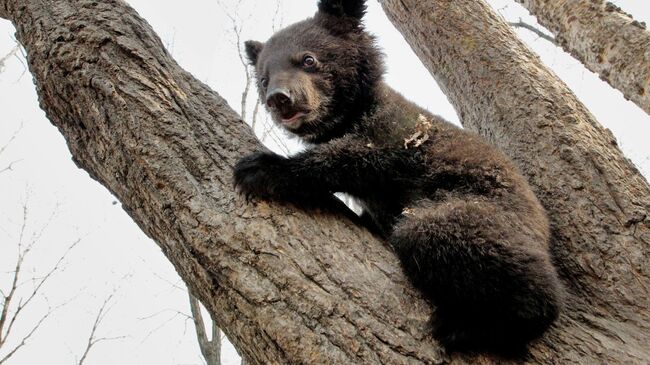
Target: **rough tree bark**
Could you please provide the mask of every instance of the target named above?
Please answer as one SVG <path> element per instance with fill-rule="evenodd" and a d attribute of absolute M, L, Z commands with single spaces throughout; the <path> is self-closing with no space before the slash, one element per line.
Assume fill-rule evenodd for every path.
<path fill-rule="evenodd" d="M 650 32 L 646 30 L 645 24 L 635 21 L 632 17 L 613 4 L 603 0 L 515 0 L 529 10 L 539 22 L 554 34 L 558 43 L 562 48 L 584 64 L 588 69 L 596 73 L 613 87 L 621 91 L 627 99 L 632 101 L 650 115 Z"/>
<path fill-rule="evenodd" d="M 430 308 L 408 284 L 397 259 L 384 244 L 342 217 L 300 212 L 290 206 L 248 205 L 232 190 L 232 166 L 242 156 L 262 147 L 251 132 L 220 96 L 176 65 L 148 24 L 121 0 L 0 0 L 0 16 L 10 19 L 17 28 L 17 37 L 25 47 L 42 108 L 66 139 L 75 162 L 114 194 L 145 233 L 154 238 L 191 290 L 207 308 L 214 320 L 248 361 L 257 364 L 290 363 L 384 363 L 389 364 L 442 362 L 442 355 L 434 342 L 428 340 L 427 322 Z"/>
<path fill-rule="evenodd" d="M 567 306 L 559 323 L 533 351 L 533 362 L 550 364 L 643 363 L 650 361 L 650 266 L 646 263 L 650 255 L 650 187 L 631 162 L 623 156 L 610 132 L 602 127 L 562 82 L 542 65 L 538 57 L 523 45 L 499 16 L 483 0 L 382 0 L 386 12 L 436 79 L 458 112 L 465 127 L 475 130 L 503 149 L 518 163 L 547 209 L 554 228 L 554 255 L 567 287 Z"/>
<path fill-rule="evenodd" d="M 231 168 L 237 158 L 259 147 L 249 130 L 218 95 L 183 71 L 168 55 L 148 25 L 120 0 L 0 0 L 0 16 L 11 19 L 29 55 L 29 63 L 44 111 L 65 137 L 76 163 L 113 192 L 140 227 L 155 240 L 222 329 L 251 363 L 494 363 L 488 355 L 446 357 L 427 334 L 428 306 L 404 279 L 397 260 L 385 246 L 343 218 L 320 214 L 306 214 L 286 206 L 259 204 L 249 207 L 231 190 Z M 599 127 L 585 109 L 515 38 L 506 25 L 479 0 L 428 1 L 384 1 L 384 5 L 452 98 L 467 126 L 476 129 L 514 156 L 537 188 L 557 228 L 556 255 L 569 289 L 568 306 L 561 321 L 545 338 L 533 345 L 531 363 L 566 363 L 637 362 L 650 360 L 648 344 L 648 270 L 643 261 L 649 250 L 647 211 L 650 188 L 615 146 L 613 138 Z"/>

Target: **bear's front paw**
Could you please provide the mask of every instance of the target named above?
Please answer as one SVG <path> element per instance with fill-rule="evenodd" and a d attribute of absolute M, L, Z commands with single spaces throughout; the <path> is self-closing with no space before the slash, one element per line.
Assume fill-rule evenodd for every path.
<path fill-rule="evenodd" d="M 287 159 L 277 154 L 266 152 L 257 152 L 241 159 L 236 165 L 234 169 L 234 185 L 238 192 L 244 195 L 247 201 L 253 198 L 259 198 L 268 200 L 273 199 L 281 199 L 282 190 L 286 189 L 288 185 Z"/>

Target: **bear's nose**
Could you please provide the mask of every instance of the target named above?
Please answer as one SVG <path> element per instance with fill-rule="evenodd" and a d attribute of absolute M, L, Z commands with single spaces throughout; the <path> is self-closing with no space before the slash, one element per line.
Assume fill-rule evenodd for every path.
<path fill-rule="evenodd" d="M 293 104 L 289 90 L 282 88 L 275 88 L 267 93 L 267 98 L 266 102 L 268 106 L 272 108 L 279 109 L 285 106 L 290 106 Z"/>

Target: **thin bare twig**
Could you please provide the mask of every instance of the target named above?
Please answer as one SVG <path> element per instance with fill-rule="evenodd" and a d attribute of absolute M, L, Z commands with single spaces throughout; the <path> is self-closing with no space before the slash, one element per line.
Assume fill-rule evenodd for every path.
<path fill-rule="evenodd" d="M 109 312 L 112 307 L 109 307 L 109 304 L 113 297 L 115 293 L 112 293 L 105 299 L 96 316 L 87 342 L 86 347 L 77 365 L 82 365 L 87 358 L 88 355 L 94 346 L 101 342 L 118 340 L 126 338 L 126 336 L 101 337 L 97 337 L 97 331 L 101 325 L 104 319 Z"/>
<path fill-rule="evenodd" d="M 28 195 L 22 207 L 22 218 L 17 239 L 17 254 L 11 280 L 10 288 L 2 291 L 2 309 L 0 313 L 0 349 L 6 350 L 7 339 L 12 336 L 14 327 L 24 311 L 37 296 L 42 295 L 43 287 L 55 273 L 62 271 L 61 265 L 70 252 L 82 239 L 75 240 L 48 271 L 43 275 L 21 282 L 21 275 L 24 270 L 24 264 L 30 254 L 42 237 L 44 232 L 54 219 L 58 210 L 58 206 L 52 212 L 44 224 L 30 235 L 26 234 L 29 220 L 29 214 L 28 203 L 29 197 Z M 26 335 L 21 338 L 14 347 L 7 351 L 5 356 L 0 360 L 0 364 L 12 357 L 16 352 L 22 348 L 43 323 L 55 310 L 69 302 L 68 301 L 52 309 L 52 306 L 37 322 Z M 19 289 L 24 283 L 32 281 L 32 290 L 24 296 L 19 296 Z"/>
<path fill-rule="evenodd" d="M 20 341 L 19 343 L 0 360 L 0 364 L 2 364 L 9 359 L 21 348 L 27 344 L 27 342 L 43 323 L 55 310 L 50 309 L 46 314 L 42 316 L 39 320 L 31 329 Z"/>
<path fill-rule="evenodd" d="M 18 81 L 22 78 L 27 71 L 27 67 L 23 59 L 25 58 L 25 54 L 22 48 L 22 46 L 18 40 L 14 39 L 14 41 L 16 44 L 10 51 L 8 54 L 0 58 L 0 73 L 2 73 L 6 67 L 6 63 L 9 59 L 13 57 L 17 59 L 21 63 L 23 70 L 21 74 L 17 80 Z"/>
<path fill-rule="evenodd" d="M 20 132 L 23 128 L 24 127 L 24 123 L 21 122 L 20 126 L 18 128 L 11 136 L 7 142 L 1 147 L 0 148 L 0 156 L 6 150 L 17 137 Z"/>
<path fill-rule="evenodd" d="M 185 317 L 188 320 L 193 320 L 192 316 L 189 315 L 181 311 L 172 309 L 164 309 L 149 315 L 142 317 L 138 317 L 137 319 L 141 321 L 152 319 L 161 315 L 165 313 L 171 312 L 174 313 L 174 317 L 179 316 Z"/>
<path fill-rule="evenodd" d="M 261 103 L 260 96 L 258 95 L 253 112 L 251 122 L 251 127 L 255 132 L 255 129 L 257 118 L 259 112 L 259 108 Z"/>
<path fill-rule="evenodd" d="M 20 51 L 20 47 L 21 47 L 19 43 L 15 43 L 17 44 L 11 49 L 9 53 L 4 56 L 0 58 L 0 73 L 3 72 L 6 66 L 6 62 L 12 57 L 13 57 Z"/>
<path fill-rule="evenodd" d="M 173 312 L 174 314 L 166 320 L 159 325 L 148 332 L 146 336 L 142 339 L 141 344 L 147 341 L 151 336 L 162 328 L 166 325 L 174 320 L 180 316 L 185 318 L 185 322 L 193 320 L 191 316 L 184 313 L 180 311 L 169 309 L 171 310 L 164 310 L 152 315 L 140 318 L 141 320 L 145 320 L 150 319 L 165 312 Z"/>
<path fill-rule="evenodd" d="M 263 143 L 269 136 L 281 149 L 283 154 L 286 156 L 290 154 L 290 150 L 286 144 L 278 134 L 278 129 L 273 122 L 268 120 L 268 113 L 265 120 L 265 128 L 260 139 Z"/>
<path fill-rule="evenodd" d="M 537 35 L 537 36 L 550 42 L 557 45 L 557 42 L 555 38 L 547 34 L 540 29 L 532 25 L 525 22 L 520 18 L 518 22 L 509 22 L 508 24 L 513 27 L 522 28 L 530 31 Z"/>
<path fill-rule="evenodd" d="M 9 321 L 8 325 L 4 331 L 4 335 L 0 343 L 0 347 L 4 344 L 18 318 L 21 313 L 40 292 L 43 286 L 55 273 L 59 271 L 61 265 L 69 253 L 82 239 L 76 239 L 73 243 L 60 257 L 52 268 L 42 277 L 37 281 L 32 291 L 25 300 L 21 298 Z M 26 256 L 22 254 L 19 260 L 19 264 L 17 264 L 12 287 L 9 295 L 5 299 L 2 318 L 0 318 L 0 329 L 3 329 L 3 327 L 7 318 L 5 315 L 9 308 L 10 307 L 12 298 L 15 293 L 18 286 L 16 285 L 21 268 L 22 265 Z M 30 246 L 29 249 L 30 251 L 33 246 Z M 23 252 L 28 252 L 27 250 Z"/>
<path fill-rule="evenodd" d="M 20 56 L 16 54 L 15 57 L 21 64 L 23 68 L 22 72 L 21 73 L 16 81 L 17 82 L 21 80 L 28 70 L 28 67 L 25 61 L 27 56 L 22 45 L 19 41 L 14 39 L 17 44 L 18 42 L 19 46 Z"/>
<path fill-rule="evenodd" d="M 22 161 L 22 159 L 18 159 L 20 160 L 15 160 L 9 163 L 9 165 L 8 165 L 2 169 L 0 169 L 0 174 L 1 174 L 7 171 L 13 171 L 14 169 L 14 165 Z"/>
<path fill-rule="evenodd" d="M 237 54 L 239 62 L 244 67 L 245 81 L 244 88 L 242 94 L 240 104 L 241 105 L 240 114 L 243 120 L 247 120 L 247 102 L 252 80 L 252 72 L 250 66 L 246 60 L 243 49 L 242 34 L 244 26 L 244 22 L 238 14 L 237 9 L 240 7 L 243 0 L 237 2 L 235 11 L 231 12 L 220 0 L 217 0 L 217 4 L 219 5 L 226 16 L 230 19 L 231 23 L 232 31 L 234 35 L 234 42 L 237 49 Z"/>
<path fill-rule="evenodd" d="M 0 156 L 1 156 L 17 137 L 20 132 L 23 128 L 24 124 L 23 125 L 22 121 L 18 129 L 14 132 L 6 143 L 0 147 Z M 9 163 L 9 165 L 1 169 L 0 170 L 0 174 L 1 174 L 7 171 L 13 170 L 13 166 L 17 163 L 23 160 L 21 159 L 17 160 L 15 160 Z"/>
<path fill-rule="evenodd" d="M 11 358 L 18 350 L 27 344 L 27 342 L 37 330 L 38 330 L 48 317 L 52 315 L 55 311 L 64 306 L 70 303 L 74 298 L 74 297 L 54 307 L 49 307 L 49 309 L 37 322 L 30 330 L 26 335 L 24 335 L 15 347 L 8 352 L 5 356 L 0 359 L 0 365 Z"/>
<path fill-rule="evenodd" d="M 283 0 L 279 0 L 276 2 L 276 6 L 272 20 L 272 30 L 275 34 L 279 29 L 283 27 L 284 20 L 283 15 Z"/>
<path fill-rule="evenodd" d="M 183 280 L 179 279 L 175 282 L 172 282 L 172 281 L 166 278 L 165 278 L 158 273 L 154 272 L 152 272 L 153 275 L 162 281 L 163 281 L 169 285 L 173 288 L 182 291 L 186 291 L 186 288 L 181 285 Z"/>
<path fill-rule="evenodd" d="M 245 20 L 240 17 L 238 10 L 241 6 L 244 0 L 239 0 L 235 5 L 235 9 L 229 9 L 221 0 L 217 0 L 218 5 L 231 22 L 231 30 L 234 36 L 234 45 L 236 46 L 238 59 L 244 70 L 244 74 L 245 80 L 240 102 L 240 114 L 244 121 L 248 121 L 248 102 L 252 87 L 254 74 L 253 67 L 248 64 L 244 51 L 242 39 L 242 33 L 245 26 Z M 274 128 L 267 128 L 263 134 L 261 140 L 264 141 L 270 135 L 275 143 L 288 155 L 289 149 L 285 143 Z M 283 1 L 277 1 L 275 11 L 272 20 L 272 30 L 274 32 L 281 28 L 284 20 L 282 15 Z M 255 130 L 258 114 L 260 110 L 260 97 L 258 96 L 253 112 L 250 123 L 251 127 Z"/>

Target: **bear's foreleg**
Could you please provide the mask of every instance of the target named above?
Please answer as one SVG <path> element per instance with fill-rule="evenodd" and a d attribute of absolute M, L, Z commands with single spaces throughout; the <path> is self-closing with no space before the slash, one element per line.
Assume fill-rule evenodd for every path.
<path fill-rule="evenodd" d="M 370 148 L 362 144 L 340 140 L 320 145 L 291 157 L 285 157 L 269 152 L 259 152 L 245 157 L 236 164 L 234 175 L 235 185 L 245 196 L 269 200 L 290 202 L 306 208 L 314 208 L 337 192 L 345 192 L 357 197 L 379 197 L 386 194 L 395 194 L 405 190 L 407 184 L 412 184 L 423 168 L 421 162 L 417 161 L 412 152 L 407 150 Z"/>

